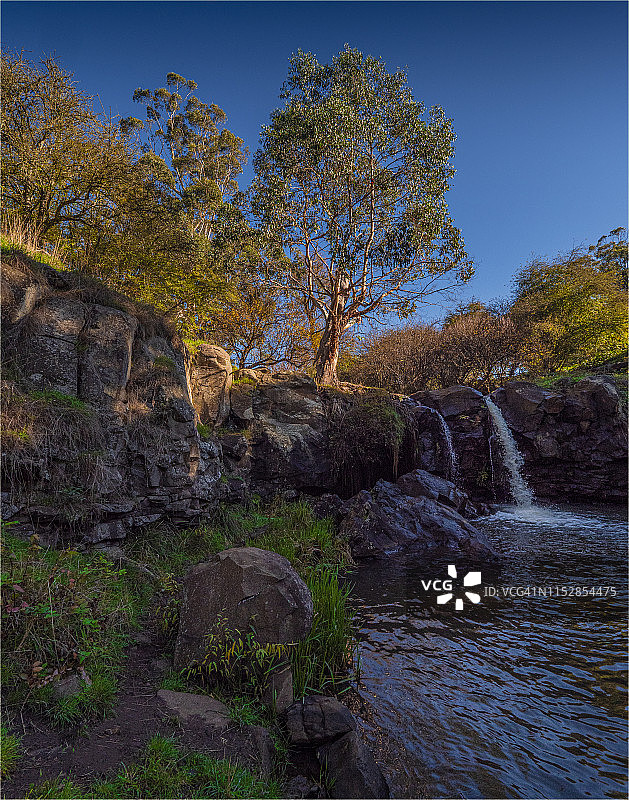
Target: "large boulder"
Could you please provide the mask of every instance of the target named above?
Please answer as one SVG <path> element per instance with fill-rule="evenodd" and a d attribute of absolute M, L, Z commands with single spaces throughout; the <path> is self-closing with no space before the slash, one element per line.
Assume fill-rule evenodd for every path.
<path fill-rule="evenodd" d="M 184 579 L 179 631 L 175 651 L 175 667 L 181 669 L 203 658 L 205 653 L 204 639 L 208 633 L 215 632 L 218 618 L 223 617 L 227 628 L 244 634 L 253 628 L 260 644 L 286 644 L 300 641 L 310 632 L 313 618 L 312 598 L 306 585 L 291 566 L 289 561 L 276 553 L 255 548 L 240 547 L 223 551 L 209 561 L 193 566 Z"/>
<path fill-rule="evenodd" d="M 439 503 L 452 508 L 459 513 L 466 516 L 476 515 L 477 511 L 476 507 L 472 504 L 467 494 L 456 486 L 453 482 L 439 477 L 421 469 L 416 469 L 402 476 L 397 480 L 396 484 L 404 494 L 410 497 L 426 497 Z"/>
<path fill-rule="evenodd" d="M 317 752 L 328 795 L 332 798 L 389 798 L 390 791 L 387 783 L 373 756 L 356 731 L 351 731 L 335 741 L 322 745 Z"/>
<path fill-rule="evenodd" d="M 292 745 L 301 747 L 318 746 L 335 740 L 349 732 L 356 730 L 356 723 L 352 714 L 345 706 L 333 697 L 319 696 L 310 696 L 293 704 L 287 709 L 286 724 L 289 736 L 289 740 Z"/>
<path fill-rule="evenodd" d="M 229 354 L 221 347 L 203 342 L 196 352 L 191 373 L 191 379 L 193 402 L 202 424 L 220 426 L 228 418 L 230 411 L 230 391 L 232 384 L 232 368 Z"/>
<path fill-rule="evenodd" d="M 412 399 L 436 410 L 445 418 L 472 413 L 478 410 L 483 398 L 482 393 L 468 386 L 457 385 L 438 390 L 421 391 L 411 395 Z"/>
<path fill-rule="evenodd" d="M 348 514 L 340 525 L 341 535 L 348 541 L 354 558 L 384 557 L 411 547 L 415 553 L 459 557 L 474 561 L 496 560 L 497 556 L 485 534 L 479 531 L 452 508 L 426 496 L 411 496 L 405 493 L 402 487 L 381 480 L 369 491 L 363 490 L 350 501 Z"/>

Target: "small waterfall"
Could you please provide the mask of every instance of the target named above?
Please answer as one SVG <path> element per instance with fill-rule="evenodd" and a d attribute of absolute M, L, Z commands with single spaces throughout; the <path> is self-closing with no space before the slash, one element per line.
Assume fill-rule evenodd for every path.
<path fill-rule="evenodd" d="M 452 436 L 449 428 L 444 418 L 440 412 L 435 409 L 431 409 L 433 415 L 436 415 L 442 435 L 443 440 L 446 445 L 446 449 L 448 460 L 448 477 L 452 482 L 456 482 L 457 474 L 457 463 L 456 454 L 454 448 Z"/>
<path fill-rule="evenodd" d="M 524 459 L 518 448 L 509 428 L 499 408 L 489 397 L 485 397 L 485 402 L 489 411 L 495 431 L 499 441 L 504 463 L 510 477 L 510 488 L 517 506 L 530 509 L 533 505 L 533 494 L 521 472 L 524 465 Z"/>

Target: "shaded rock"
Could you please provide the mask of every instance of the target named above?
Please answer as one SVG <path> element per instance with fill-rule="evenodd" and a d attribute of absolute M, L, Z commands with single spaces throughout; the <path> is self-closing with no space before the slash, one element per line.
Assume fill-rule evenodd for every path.
<path fill-rule="evenodd" d="M 180 624 L 175 653 L 175 667 L 179 670 L 204 656 L 204 637 L 214 630 L 219 615 L 225 616 L 228 629 L 246 632 L 253 627 L 260 644 L 298 642 L 310 632 L 313 616 L 312 598 L 308 589 L 286 558 L 272 552 L 253 548 L 240 547 L 222 551 L 210 561 L 194 566 L 184 578 Z"/>
<path fill-rule="evenodd" d="M 388 785 L 380 769 L 369 750 L 354 730 L 335 741 L 321 746 L 317 753 L 325 778 L 325 783 L 329 797 L 334 798 L 388 798 L 390 794 Z"/>
<path fill-rule="evenodd" d="M 312 378 L 298 373 L 280 373 L 264 375 L 253 394 L 252 455 L 252 482 L 260 493 L 267 494 L 291 488 L 304 490 L 329 486 L 330 474 L 327 447 L 327 420 L 323 403 Z"/>
<path fill-rule="evenodd" d="M 410 397 L 424 405 L 437 410 L 445 418 L 472 413 L 479 409 L 483 397 L 482 393 L 470 387 L 457 385 L 438 390 L 417 392 Z"/>
<path fill-rule="evenodd" d="M 182 724 L 190 721 L 201 722 L 209 727 L 218 728 L 225 728 L 229 723 L 230 716 L 228 707 L 214 698 L 204 695 L 166 690 L 158 690 L 157 695 L 158 699 L 162 702 L 169 715 L 176 717 Z"/>
<path fill-rule="evenodd" d="M 114 520 L 109 522 L 101 523 L 93 527 L 91 531 L 84 536 L 85 541 L 93 544 L 113 540 L 118 540 L 126 538 L 127 532 L 127 528 L 122 520 Z"/>
<path fill-rule="evenodd" d="M 416 552 L 458 556 L 475 561 L 494 560 L 498 557 L 485 534 L 475 528 L 453 509 L 425 496 L 413 497 L 403 493 L 399 487 L 382 480 L 370 491 L 363 490 L 350 501 L 350 510 L 340 526 L 341 535 L 348 541 L 354 558 L 383 557 L 410 547 Z"/>
<path fill-rule="evenodd" d="M 284 786 L 284 796 L 287 798 L 315 798 L 319 797 L 319 786 L 312 779 L 302 775 L 298 775 L 291 778 Z"/>
<path fill-rule="evenodd" d="M 348 511 L 348 501 L 343 499 L 335 494 L 326 493 L 310 500 L 314 515 L 319 519 L 330 518 L 339 524 Z"/>
<path fill-rule="evenodd" d="M 53 685 L 53 694 L 60 699 L 66 699 L 82 690 L 87 685 L 76 673 L 57 681 Z"/>
<path fill-rule="evenodd" d="M 253 400 L 255 385 L 250 383 L 237 383 L 232 385 L 230 393 L 231 414 L 234 419 L 242 425 L 249 425 L 254 418 L 253 405 Z"/>
<path fill-rule="evenodd" d="M 459 513 L 472 515 L 477 513 L 467 494 L 461 490 L 452 482 L 431 474 L 425 470 L 417 469 L 402 476 L 397 480 L 396 484 L 405 495 L 412 497 L 426 497 L 436 501 L 441 504 L 449 506 Z"/>
<path fill-rule="evenodd" d="M 265 778 L 269 778 L 273 771 L 273 763 L 275 751 L 275 746 L 272 738 L 268 730 L 261 726 L 249 726 L 248 731 L 252 742 L 257 752 L 257 757 L 260 774 Z"/>
<path fill-rule="evenodd" d="M 194 365 L 191 371 L 191 380 L 193 401 L 201 422 L 205 424 L 220 426 L 229 416 L 230 406 L 230 389 L 232 385 L 232 370 L 231 363 L 228 353 L 219 346 L 202 343 L 196 353 L 194 359 Z"/>
<path fill-rule="evenodd" d="M 293 675 L 290 667 L 285 667 L 273 671 L 268 678 L 268 683 L 263 693 L 262 700 L 264 704 L 278 713 L 282 713 L 292 705 L 294 700 L 293 687 Z"/>
<path fill-rule="evenodd" d="M 335 698 L 322 696 L 311 696 L 290 706 L 287 711 L 286 722 L 290 743 L 297 746 L 316 746 L 335 740 L 349 732 L 356 730 L 356 723 L 353 716 L 349 710 Z"/>

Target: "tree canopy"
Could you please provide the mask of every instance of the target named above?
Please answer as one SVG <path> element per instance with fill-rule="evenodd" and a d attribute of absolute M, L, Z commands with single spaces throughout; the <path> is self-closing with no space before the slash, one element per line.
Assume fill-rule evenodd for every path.
<path fill-rule="evenodd" d="M 428 110 L 414 98 L 402 70 L 388 73 L 383 62 L 347 47 L 328 65 L 318 63 L 314 55 L 300 51 L 291 58 L 289 74 L 281 93 L 286 106 L 273 112 L 270 124 L 262 129 L 261 148 L 253 159 L 256 173 L 252 194 L 252 209 L 267 237 L 286 253 L 288 261 L 279 281 L 319 317 L 322 333 L 315 359 L 317 378 L 324 383 L 334 383 L 341 336 L 367 318 L 393 312 L 403 317 L 413 313 L 418 302 L 470 278 L 472 270 L 461 235 L 448 214 L 445 197 L 453 176 L 454 133 L 452 123 L 438 105 Z"/>

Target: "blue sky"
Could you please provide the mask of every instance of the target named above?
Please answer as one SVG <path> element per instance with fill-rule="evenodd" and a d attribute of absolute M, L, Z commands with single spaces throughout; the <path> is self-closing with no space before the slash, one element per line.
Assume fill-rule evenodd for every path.
<path fill-rule="evenodd" d="M 123 116 L 138 113 L 130 98 L 135 88 L 164 86 L 166 73 L 173 70 L 199 83 L 198 96 L 225 109 L 229 126 L 255 152 L 261 127 L 277 105 L 290 54 L 300 47 L 327 61 L 346 44 L 383 59 L 390 68 L 405 67 L 417 100 L 444 106 L 457 131 L 456 179 L 448 198 L 451 212 L 477 265 L 477 274 L 461 296 L 488 299 L 507 296 L 513 272 L 533 255 L 552 255 L 592 241 L 627 220 L 627 5 L 623 2 L 157 2 L 4 2 L 2 6 L 2 36 L 4 49 L 25 49 L 33 59 L 52 52 L 74 74 L 81 88 L 99 96 L 104 106 Z M 244 188 L 252 176 L 248 166 L 241 183 Z"/>

